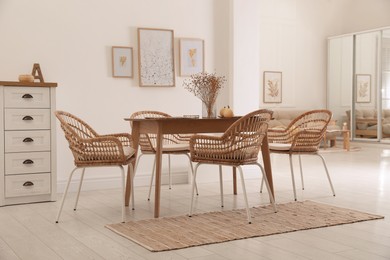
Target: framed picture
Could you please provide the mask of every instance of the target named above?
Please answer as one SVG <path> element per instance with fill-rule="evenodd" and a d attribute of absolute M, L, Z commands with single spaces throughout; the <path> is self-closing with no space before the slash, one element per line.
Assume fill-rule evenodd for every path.
<path fill-rule="evenodd" d="M 282 101 L 282 72 L 274 71 L 264 71 L 263 76 L 263 99 L 264 103 L 281 103 Z"/>
<path fill-rule="evenodd" d="M 164 29 L 138 28 L 138 51 L 139 73 L 140 86 L 175 86 L 175 77 L 174 54 L 174 30 Z"/>
<path fill-rule="evenodd" d="M 359 103 L 369 103 L 371 100 L 371 75 L 369 74 L 357 74 L 356 77 L 356 102 Z"/>
<path fill-rule="evenodd" d="M 133 78 L 133 49 L 130 47 L 113 46 L 112 49 L 112 73 L 113 77 L 132 78 Z"/>
<path fill-rule="evenodd" d="M 179 57 L 180 65 L 180 76 L 189 76 L 197 73 L 204 72 L 204 41 L 201 39 L 182 38 L 179 42 L 180 44 L 179 53 L 180 59 Z"/>

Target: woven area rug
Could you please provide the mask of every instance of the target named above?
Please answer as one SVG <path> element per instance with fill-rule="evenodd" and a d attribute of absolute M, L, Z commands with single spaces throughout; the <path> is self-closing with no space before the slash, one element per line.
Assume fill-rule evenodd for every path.
<path fill-rule="evenodd" d="M 127 222 L 123 223 L 106 225 L 107 228 L 129 239 L 153 252 L 177 249 L 208 244 L 217 243 L 240 239 L 278 234 L 289 232 L 358 222 L 385 218 L 382 216 L 371 214 L 349 209 L 332 206 L 311 201 L 306 201 L 302 202 L 295 202 L 277 205 L 278 212 L 274 214 L 272 206 L 267 206 L 251 208 L 252 220 L 252 224 L 247 224 L 246 209 L 196 214 L 191 217 L 185 216 L 168 217 Z"/>

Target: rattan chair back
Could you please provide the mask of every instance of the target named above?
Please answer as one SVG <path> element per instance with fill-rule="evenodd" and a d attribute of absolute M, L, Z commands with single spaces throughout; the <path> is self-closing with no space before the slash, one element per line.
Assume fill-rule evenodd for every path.
<path fill-rule="evenodd" d="M 56 111 L 55 115 L 59 121 L 65 134 L 65 137 L 69 144 L 69 147 L 74 157 L 75 166 L 92 166 L 115 165 L 124 165 L 128 164 L 131 156 L 126 156 L 124 150 L 124 146 L 129 148 L 133 146 L 132 139 L 130 134 L 122 134 L 100 135 L 85 122 L 79 118 L 67 112 L 61 111 Z"/>
<path fill-rule="evenodd" d="M 273 111 L 262 109 L 250 113 L 237 120 L 226 130 L 222 136 L 193 135 L 190 140 L 190 144 L 191 160 L 194 162 L 228 165 L 234 166 L 248 164 L 257 162 L 259 153 L 263 139 L 267 133 L 268 123 L 272 116 Z"/>
<path fill-rule="evenodd" d="M 332 115 L 331 111 L 327 110 L 312 110 L 304 113 L 297 117 L 290 123 L 286 129 L 282 130 L 270 130 L 268 133 L 268 138 L 269 142 L 274 143 L 286 143 L 292 144 L 289 152 L 308 153 L 313 152 L 317 152 L 319 148 L 321 142 L 325 134 L 328 125 L 331 119 Z"/>

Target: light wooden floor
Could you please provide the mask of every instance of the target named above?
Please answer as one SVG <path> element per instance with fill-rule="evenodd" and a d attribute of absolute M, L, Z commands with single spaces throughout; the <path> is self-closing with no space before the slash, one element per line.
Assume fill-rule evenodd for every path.
<path fill-rule="evenodd" d="M 37 260 L 51 259 L 180 259 L 209 260 L 230 259 L 355 259 L 390 259 L 390 144 L 388 150 L 382 145 L 380 149 L 372 146 L 364 147 L 360 152 L 340 153 L 328 153 L 324 155 L 331 173 L 336 191 L 336 198 L 332 195 L 319 159 L 315 157 L 303 157 L 306 189 L 298 191 L 298 200 L 312 200 L 383 215 L 386 219 L 352 224 L 242 240 L 166 252 L 152 253 L 105 228 L 105 224 L 120 221 L 120 209 L 119 190 L 88 191 L 81 194 L 79 208 L 75 213 L 72 209 L 74 194 L 70 194 L 66 204 L 59 224 L 53 223 L 60 202 L 53 202 L 1 207 L 0 212 L 0 260 L 16 259 Z M 165 216 L 186 214 L 188 210 L 190 185 L 174 185 L 171 191 L 163 185 L 161 215 Z M 277 203 L 290 202 L 293 197 L 287 156 L 272 156 Z M 197 199 L 196 211 L 219 210 L 219 183 L 200 183 L 199 188 L 200 195 Z M 127 220 L 148 218 L 152 217 L 153 202 L 147 202 L 147 187 L 136 187 L 136 210 L 127 212 Z M 247 180 L 247 188 L 250 206 L 267 204 L 267 194 L 258 194 L 260 179 Z M 242 196 L 231 196 L 231 182 L 225 182 L 225 210 L 243 206 Z M 301 180 L 296 176 L 298 188 Z"/>

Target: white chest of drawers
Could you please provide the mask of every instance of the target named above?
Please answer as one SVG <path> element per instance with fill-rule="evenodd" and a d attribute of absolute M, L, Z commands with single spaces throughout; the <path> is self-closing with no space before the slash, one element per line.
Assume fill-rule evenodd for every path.
<path fill-rule="evenodd" d="M 55 107 L 55 95 L 56 83 L 32 83 L 10 82 L 0 81 L 0 112 L 1 116 L 0 125 L 0 206 L 16 204 L 49 201 L 56 201 L 56 146 L 55 119 L 54 115 Z"/>

